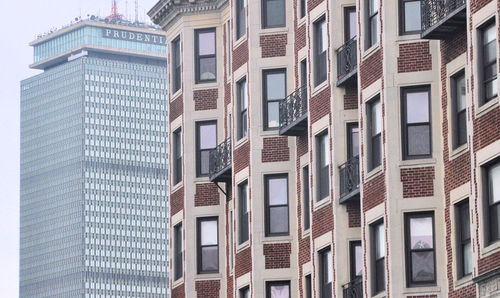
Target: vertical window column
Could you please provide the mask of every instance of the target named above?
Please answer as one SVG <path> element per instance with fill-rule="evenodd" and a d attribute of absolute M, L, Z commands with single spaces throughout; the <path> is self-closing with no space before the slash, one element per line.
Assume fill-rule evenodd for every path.
<path fill-rule="evenodd" d="M 466 143 L 467 143 L 467 130 L 466 107 L 466 96 L 465 79 L 465 75 L 464 71 L 462 71 L 452 77 L 451 86 L 452 84 L 452 123 L 453 121 L 452 129 L 452 133 L 453 149 L 455 149 Z"/>
<path fill-rule="evenodd" d="M 276 175 L 265 175 L 265 203 L 266 211 L 265 215 L 266 219 L 266 236 L 274 236 L 289 235 L 289 217 L 288 194 L 288 174 L 278 174 Z"/>
<path fill-rule="evenodd" d="M 182 245 L 182 223 L 180 223 L 174 226 L 174 280 L 177 280 L 183 277 L 183 266 Z"/>
<path fill-rule="evenodd" d="M 455 206 L 456 231 L 457 269 L 457 275 L 458 279 L 466 276 L 472 274 L 472 249 L 471 245 L 470 224 L 470 216 L 469 203 L 468 199 L 462 202 L 461 202 Z"/>
<path fill-rule="evenodd" d="M 173 132 L 173 165 L 172 169 L 173 179 L 173 183 L 171 184 L 175 185 L 182 181 L 182 139 L 181 130 L 180 128 Z"/>
<path fill-rule="evenodd" d="M 482 28 L 480 30 L 481 49 L 478 51 L 482 51 L 481 56 L 482 64 L 480 72 L 482 73 L 482 91 L 483 97 L 479 104 L 484 104 L 497 96 L 498 92 L 497 76 L 498 72 L 497 63 L 497 27 L 495 21 Z"/>
<path fill-rule="evenodd" d="M 434 217 L 433 213 L 424 212 L 426 213 L 413 213 L 405 215 L 406 253 L 406 260 L 407 286 L 409 287 L 427 285 L 434 285 L 436 282 L 434 233 Z"/>
<path fill-rule="evenodd" d="M 329 196 L 329 166 L 330 162 L 329 155 L 330 154 L 328 132 L 326 131 L 316 136 L 316 146 L 317 168 L 316 178 L 317 188 L 317 202 Z"/>
<path fill-rule="evenodd" d="M 173 40 L 171 45 L 172 53 L 172 93 L 174 93 L 180 89 L 181 85 L 181 62 L 180 41 L 180 35 Z"/>
<path fill-rule="evenodd" d="M 285 0 L 262 0 L 262 28 L 268 28 L 283 27 L 286 25 L 285 10 Z"/>
<path fill-rule="evenodd" d="M 303 173 L 302 177 L 303 181 L 302 188 L 303 186 L 303 224 L 304 230 L 306 230 L 310 228 L 310 199 L 309 192 L 310 194 L 309 173 L 309 166 L 307 166 L 303 168 Z"/>
<path fill-rule="evenodd" d="M 247 0 L 236 0 L 236 40 L 240 39 L 246 32 L 246 12 Z"/>
<path fill-rule="evenodd" d="M 247 114 L 248 106 L 247 89 L 247 85 L 246 78 L 242 78 L 237 84 L 238 114 L 238 127 L 237 136 L 239 140 L 247 135 Z"/>
<path fill-rule="evenodd" d="M 217 273 L 219 270 L 219 259 L 218 236 L 218 217 L 209 217 L 207 218 L 198 218 L 197 223 L 197 232 L 198 270 L 198 274 L 209 273 Z"/>
<path fill-rule="evenodd" d="M 381 140 L 382 122 L 381 107 L 380 96 L 378 96 L 367 103 L 367 130 L 368 138 L 367 142 L 368 152 L 368 171 L 370 171 L 381 165 L 382 155 L 382 144 Z"/>
<path fill-rule="evenodd" d="M 203 83 L 212 82 L 216 81 L 217 72 L 216 65 L 216 28 L 211 28 L 209 29 L 201 29 L 195 30 L 195 55 L 196 77 L 196 83 Z"/>
<path fill-rule="evenodd" d="M 333 264 L 332 263 L 332 255 L 330 247 L 321 250 L 318 254 L 319 262 L 319 271 L 320 289 L 319 287 L 320 293 L 320 298 L 332 298 L 332 278 L 333 274 L 332 269 Z"/>
<path fill-rule="evenodd" d="M 238 186 L 239 192 L 239 201 L 238 199 L 239 207 L 239 244 L 246 242 L 249 238 L 249 213 L 248 190 L 248 182 L 246 181 Z"/>
<path fill-rule="evenodd" d="M 314 31 L 314 43 L 313 47 L 314 51 L 314 85 L 317 86 L 327 79 L 327 48 L 328 44 L 327 33 L 327 29 L 325 15 L 318 20 L 314 23 L 313 27 Z"/>
<path fill-rule="evenodd" d="M 429 96 L 430 92 L 429 87 L 413 87 L 403 89 L 403 101 L 402 105 L 403 111 L 402 115 L 403 125 L 403 149 L 404 159 L 409 159 L 428 158 L 432 156 L 431 147 L 431 133 L 430 110 L 430 105 Z"/>
<path fill-rule="evenodd" d="M 378 293 L 385 291 L 385 235 L 384 222 L 381 220 L 376 223 L 372 224 L 370 228 L 371 234 L 371 244 L 372 252 L 371 256 L 372 260 L 371 272 L 372 286 L 372 297 Z"/>
<path fill-rule="evenodd" d="M 197 123 L 196 128 L 196 132 L 197 160 L 197 177 L 206 176 L 209 174 L 210 155 L 210 151 L 216 148 L 217 144 L 217 126 L 216 121 L 206 121 Z"/>
<path fill-rule="evenodd" d="M 286 98 L 286 69 L 274 69 L 272 70 L 265 70 L 263 73 L 263 81 L 264 118 L 264 130 L 279 129 L 279 102 Z"/>
<path fill-rule="evenodd" d="M 486 229 L 485 234 L 488 235 L 487 240 L 488 238 L 487 244 L 492 244 L 492 243 L 500 240 L 500 162 L 497 160 L 492 163 L 486 166 L 485 170 L 486 174 L 485 181 L 485 186 L 483 189 L 486 199 L 484 203 L 486 206 L 486 215 L 485 213 L 486 221 Z"/>
<path fill-rule="evenodd" d="M 366 0 L 366 7 L 365 5 L 366 13 L 365 25 L 366 31 L 365 50 L 376 44 L 379 40 L 379 0 Z"/>

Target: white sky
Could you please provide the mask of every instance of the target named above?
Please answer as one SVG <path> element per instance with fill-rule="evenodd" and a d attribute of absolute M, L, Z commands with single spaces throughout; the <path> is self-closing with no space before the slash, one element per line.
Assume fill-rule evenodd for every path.
<path fill-rule="evenodd" d="M 18 297 L 19 272 L 19 157 L 20 97 L 19 93 L 20 81 L 37 73 L 28 67 L 33 61 L 33 50 L 27 44 L 35 39 L 37 35 L 48 31 L 52 28 L 69 24 L 74 18 L 80 15 L 95 14 L 104 17 L 110 14 L 111 0 L 0 0 L 0 205 L 0 296 L 5 298 Z M 135 19 L 134 8 L 134 0 L 118 0 L 119 12 Z M 159 0 L 139 0 L 139 21 L 149 20 L 146 13 Z"/>

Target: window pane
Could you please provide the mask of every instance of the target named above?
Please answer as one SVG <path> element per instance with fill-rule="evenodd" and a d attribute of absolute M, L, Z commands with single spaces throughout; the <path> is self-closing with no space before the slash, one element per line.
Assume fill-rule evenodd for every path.
<path fill-rule="evenodd" d="M 429 122 L 429 109 L 428 96 L 428 92 L 408 92 L 406 95 L 406 103 L 407 123 L 414 123 Z"/>
<path fill-rule="evenodd" d="M 351 125 L 349 128 L 350 137 L 349 138 L 350 144 L 350 148 L 351 152 L 349 152 L 350 156 L 348 157 L 351 158 L 359 155 L 359 129 L 357 126 Z"/>
<path fill-rule="evenodd" d="M 496 60 L 496 43 L 494 42 L 492 42 L 485 45 L 484 44 L 483 55 L 483 61 L 484 65 L 490 64 Z"/>
<path fill-rule="evenodd" d="M 380 165 L 381 165 L 382 154 L 381 149 L 382 151 L 381 137 L 380 133 L 379 135 L 373 138 L 371 146 L 372 146 L 372 156 L 371 167 L 372 169 Z"/>
<path fill-rule="evenodd" d="M 202 175 L 204 174 L 208 174 L 209 172 L 210 156 L 210 151 L 206 150 L 200 153 L 200 171 Z"/>
<path fill-rule="evenodd" d="M 370 45 L 373 45 L 377 43 L 378 41 L 378 19 L 378 15 L 376 16 L 371 18 L 370 21 L 370 35 L 371 41 Z"/>
<path fill-rule="evenodd" d="M 270 233 L 287 233 L 288 231 L 288 209 L 287 205 L 282 207 L 271 207 L 269 211 L 269 215 Z"/>
<path fill-rule="evenodd" d="M 381 260 L 376 261 L 375 266 L 376 288 L 379 291 L 381 291 L 385 289 L 385 259 L 381 259 Z"/>
<path fill-rule="evenodd" d="M 329 249 L 326 253 L 325 261 L 326 261 L 325 268 L 326 266 L 326 282 L 331 283 L 333 279 L 332 257 L 332 253 Z"/>
<path fill-rule="evenodd" d="M 244 81 L 242 81 L 239 86 L 240 90 L 241 106 L 240 105 L 241 110 L 243 110 L 247 109 L 247 104 L 248 106 L 247 99 L 246 84 L 246 80 Z"/>
<path fill-rule="evenodd" d="M 268 180 L 268 186 L 269 204 L 270 206 L 277 205 L 284 205 L 288 203 L 288 200 L 287 195 L 288 197 L 287 188 L 287 178 L 273 178 Z"/>
<path fill-rule="evenodd" d="M 404 2 L 404 7 L 405 17 L 404 15 L 405 23 L 405 28 L 404 28 L 406 32 L 411 31 L 417 31 L 421 30 L 421 18 L 420 5 L 420 1 L 407 1 L 409 2 Z"/>
<path fill-rule="evenodd" d="M 465 77 L 464 75 L 460 75 L 460 76 L 456 78 L 456 99 L 456 108 L 457 112 L 464 110 L 466 107 L 466 94 L 465 81 Z"/>
<path fill-rule="evenodd" d="M 211 246 L 209 247 L 203 247 L 202 250 L 202 271 L 213 271 L 218 270 L 218 258 L 219 260 L 218 253 L 218 247 L 216 246 Z"/>
<path fill-rule="evenodd" d="M 289 287 L 289 285 L 271 285 L 270 290 L 271 298 L 289 298 L 290 294 Z"/>
<path fill-rule="evenodd" d="M 495 204 L 497 205 L 490 206 L 489 209 L 489 222 L 490 236 L 490 240 L 493 241 L 500 239 L 500 204 Z"/>
<path fill-rule="evenodd" d="M 200 149 L 208 149 L 215 148 L 216 146 L 216 127 L 215 123 L 210 125 L 200 125 L 199 129 L 200 145 Z"/>
<path fill-rule="evenodd" d="M 472 257 L 471 242 L 468 242 L 468 243 L 464 245 L 462 249 L 463 251 L 463 261 L 462 259 L 463 265 L 463 274 L 466 275 L 472 273 Z"/>
<path fill-rule="evenodd" d="M 412 278 L 413 282 L 430 282 L 434 281 L 434 251 L 424 251 L 420 252 L 411 252 L 412 266 Z"/>
<path fill-rule="evenodd" d="M 283 0 L 266 0 L 266 26 L 270 27 L 277 26 L 283 26 L 285 23 L 285 1 Z"/>
<path fill-rule="evenodd" d="M 203 58 L 199 59 L 199 66 L 200 80 L 211 80 L 216 79 L 216 60 L 215 56 L 210 58 Z"/>
<path fill-rule="evenodd" d="M 491 98 L 497 95 L 498 93 L 498 88 L 497 79 L 494 79 L 486 84 L 485 87 L 485 95 L 487 99 Z"/>
<path fill-rule="evenodd" d="M 363 265 L 363 253 L 361 245 L 356 245 L 354 249 L 355 257 L 355 267 L 354 265 L 355 270 L 355 274 L 356 276 L 360 276 L 362 275 Z"/>
<path fill-rule="evenodd" d="M 470 221 L 469 204 L 466 204 L 460 207 L 460 223 L 461 241 L 465 240 L 470 239 Z"/>
<path fill-rule="evenodd" d="M 428 124 L 424 124 L 426 125 L 410 126 L 408 128 L 408 155 L 430 155 L 430 128 Z"/>
<path fill-rule="evenodd" d="M 325 134 L 319 137 L 319 138 L 320 156 L 320 167 L 324 167 L 329 165 L 329 143 L 328 136 L 329 135 Z"/>
<path fill-rule="evenodd" d="M 271 128 L 278 127 L 279 125 L 279 101 L 275 101 L 277 102 L 272 102 L 268 103 L 268 127 Z"/>
<path fill-rule="evenodd" d="M 382 224 L 378 224 L 375 228 L 375 244 L 376 246 L 375 251 L 375 255 L 376 259 L 378 259 L 385 256 L 385 234 L 384 225 Z"/>
<path fill-rule="evenodd" d="M 433 236 L 432 217 L 415 217 L 410 219 L 410 235 L 411 249 L 418 249 L 433 248 Z"/>
<path fill-rule="evenodd" d="M 322 53 L 327 50 L 327 43 L 328 45 L 327 37 L 327 33 L 326 22 L 327 21 L 323 20 L 318 24 L 318 39 L 319 37 L 318 44 L 318 53 Z"/>
<path fill-rule="evenodd" d="M 378 11 L 379 5 L 379 1 L 377 0 L 371 0 L 367 1 L 369 2 L 369 12 L 371 16 L 373 13 Z"/>
<path fill-rule="evenodd" d="M 371 104 L 371 130 L 372 136 L 373 136 L 381 132 L 382 125 L 381 112 L 381 107 L 380 100 L 377 100 Z"/>
<path fill-rule="evenodd" d="M 217 221 L 213 220 L 211 221 L 201 221 L 201 244 L 202 246 L 209 245 L 216 245 L 217 243 Z"/>
<path fill-rule="evenodd" d="M 488 176 L 489 194 L 489 198 L 490 204 L 500 202 L 500 163 L 497 163 L 488 170 Z"/>
<path fill-rule="evenodd" d="M 199 41 L 199 55 L 211 55 L 215 54 L 215 32 L 207 32 L 203 33 L 199 33 L 198 38 L 199 38 L 198 43 Z"/>
<path fill-rule="evenodd" d="M 491 24 L 490 26 L 484 29 L 483 34 L 483 44 L 487 44 L 496 39 L 496 35 L 495 24 Z"/>
<path fill-rule="evenodd" d="M 266 86 L 267 90 L 267 99 L 270 100 L 282 99 L 286 97 L 285 82 L 285 73 L 283 72 L 281 73 L 277 73 L 267 74 L 266 77 L 267 82 Z"/>
<path fill-rule="evenodd" d="M 354 11 L 350 11 L 348 14 L 349 21 L 348 22 L 349 30 L 349 34 L 348 38 L 350 39 L 356 36 L 357 34 L 357 17 L 355 9 Z"/>

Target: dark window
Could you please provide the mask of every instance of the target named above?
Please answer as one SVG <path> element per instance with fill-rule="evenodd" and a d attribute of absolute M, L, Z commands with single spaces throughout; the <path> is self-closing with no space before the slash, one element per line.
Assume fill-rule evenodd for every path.
<path fill-rule="evenodd" d="M 183 276 L 183 265 L 182 244 L 182 223 L 180 223 L 174 226 L 174 280 L 177 280 Z"/>
<path fill-rule="evenodd" d="M 181 130 L 180 128 L 173 132 L 173 165 L 172 169 L 173 179 L 173 185 L 175 185 L 182 181 L 182 137 Z"/>
<path fill-rule="evenodd" d="M 290 290 L 290 281 L 270 281 L 266 282 L 266 297 L 269 298 L 289 298 L 291 297 Z"/>
<path fill-rule="evenodd" d="M 263 81 L 264 117 L 264 127 L 266 130 L 273 129 L 278 129 L 279 125 L 279 105 L 280 101 L 286 97 L 286 69 L 274 69 L 272 70 L 265 70 L 263 73 Z"/>
<path fill-rule="evenodd" d="M 229 19 L 226 26 L 227 28 L 227 66 L 228 72 L 230 75 L 232 71 L 232 67 L 231 65 L 232 61 L 231 57 L 232 47 L 232 42 L 231 27 L 231 23 Z"/>
<path fill-rule="evenodd" d="M 332 275 L 333 277 L 332 268 L 332 256 L 330 247 L 321 250 L 318 254 L 319 260 L 319 282 L 320 298 L 332 298 Z"/>
<path fill-rule="evenodd" d="M 483 191 L 485 194 L 486 199 L 485 201 L 486 211 L 486 215 L 487 213 L 485 224 L 486 230 L 485 234 L 489 236 L 487 243 L 489 244 L 494 242 L 500 240 L 500 162 L 498 159 L 485 167 L 485 186 Z"/>
<path fill-rule="evenodd" d="M 465 78 L 465 74 L 463 70 L 457 74 L 453 76 L 451 82 L 452 92 L 452 127 L 453 149 L 455 149 L 459 147 L 467 142 L 467 130 L 466 107 L 466 95 Z"/>
<path fill-rule="evenodd" d="M 249 239 L 249 213 L 248 190 L 248 182 L 244 182 L 238 186 L 239 194 L 239 202 L 238 200 L 239 206 L 239 244 L 243 243 Z"/>
<path fill-rule="evenodd" d="M 498 71 L 497 66 L 497 29 L 494 21 L 484 26 L 479 30 L 480 48 L 480 61 L 482 62 L 480 68 L 480 75 L 482 75 L 482 99 L 479 103 L 484 104 L 497 96 L 498 92 L 497 75 Z"/>
<path fill-rule="evenodd" d="M 358 123 L 348 123 L 347 125 L 347 129 L 348 147 L 347 145 L 348 160 L 352 159 L 354 157 L 359 155 L 359 130 Z"/>
<path fill-rule="evenodd" d="M 328 44 L 327 35 L 326 21 L 324 16 L 317 20 L 314 24 L 314 71 L 314 82 L 316 87 L 321 83 L 326 80 L 327 74 L 327 48 Z"/>
<path fill-rule="evenodd" d="M 309 181 L 310 177 L 309 176 L 309 166 L 305 166 L 303 169 L 303 221 L 304 229 L 306 230 L 310 228 L 310 210 Z"/>
<path fill-rule="evenodd" d="M 246 77 L 237 83 L 237 92 L 238 106 L 237 104 L 238 110 L 238 127 L 237 136 L 239 140 L 247 135 L 247 111 L 248 105 L 247 90 L 247 86 Z"/>
<path fill-rule="evenodd" d="M 286 25 L 285 12 L 285 0 L 262 0 L 262 28 L 284 27 Z"/>
<path fill-rule="evenodd" d="M 419 33 L 421 30 L 421 0 L 414 1 L 416 0 L 400 0 L 400 31 L 401 34 L 410 34 Z"/>
<path fill-rule="evenodd" d="M 457 276 L 459 279 L 472 273 L 472 250 L 471 246 L 470 223 L 470 218 L 469 203 L 468 199 L 460 203 L 455 206 L 456 232 L 457 263 Z"/>
<path fill-rule="evenodd" d="M 430 92 L 429 87 L 412 87 L 402 89 L 402 99 L 403 143 L 403 155 L 404 159 L 414 159 L 431 157 L 431 134 L 430 111 L 430 102 L 429 98 Z"/>
<path fill-rule="evenodd" d="M 316 145 L 317 167 L 317 201 L 328 197 L 329 193 L 329 166 L 330 162 L 329 155 L 329 140 L 327 131 L 326 131 L 316 136 Z"/>
<path fill-rule="evenodd" d="M 351 241 L 350 244 L 350 273 L 351 281 L 362 277 L 363 265 L 363 253 L 361 243 L 361 241 Z"/>
<path fill-rule="evenodd" d="M 434 230 L 434 218 L 433 213 L 426 212 L 417 213 L 405 214 L 405 227 L 406 249 L 406 263 L 407 285 L 409 287 L 428 285 L 434 285 L 436 282 L 435 257 Z"/>
<path fill-rule="evenodd" d="M 380 97 L 378 96 L 367 103 L 367 132 L 368 162 L 368 171 L 370 171 L 377 167 L 381 165 L 382 149 L 381 137 L 382 123 L 381 106 Z"/>
<path fill-rule="evenodd" d="M 306 0 L 300 0 L 300 16 L 299 14 L 300 19 L 304 18 L 306 14 Z"/>
<path fill-rule="evenodd" d="M 250 298 L 250 287 L 248 286 L 245 287 L 239 290 L 239 298 Z"/>
<path fill-rule="evenodd" d="M 200 83 L 211 82 L 216 81 L 216 28 L 211 28 L 209 29 L 201 29 L 195 30 L 195 53 L 196 75 L 196 83 Z"/>
<path fill-rule="evenodd" d="M 312 293 L 312 283 L 311 276 L 310 274 L 305 276 L 305 289 L 306 297 L 304 298 L 313 298 Z"/>
<path fill-rule="evenodd" d="M 356 9 L 355 5 L 350 7 L 345 7 L 344 10 L 344 41 L 346 42 L 351 39 L 357 36 L 357 18 Z"/>
<path fill-rule="evenodd" d="M 372 296 L 385 290 L 385 233 L 384 224 L 382 220 L 371 225 L 372 265 L 371 275 L 372 279 Z"/>
<path fill-rule="evenodd" d="M 266 236 L 272 236 L 289 235 L 289 219 L 288 196 L 288 174 L 279 174 L 277 175 L 265 175 L 265 196 L 266 218 Z"/>
<path fill-rule="evenodd" d="M 207 218 L 198 218 L 197 223 L 197 237 L 198 263 L 198 274 L 207 273 L 217 273 L 219 270 L 219 259 L 218 236 L 218 221 L 217 217 L 211 217 Z"/>
<path fill-rule="evenodd" d="M 300 62 L 300 82 L 301 86 L 306 86 L 307 84 L 307 60 L 305 59 Z"/>
<path fill-rule="evenodd" d="M 247 0 L 237 0 L 236 3 L 236 40 L 237 40 L 243 36 L 246 32 L 246 12 Z"/>
<path fill-rule="evenodd" d="M 366 0 L 366 17 L 367 15 L 366 22 L 366 32 L 365 49 L 369 48 L 378 42 L 379 38 L 379 33 L 378 29 L 379 25 L 379 15 L 378 17 L 379 9 L 379 0 Z"/>
<path fill-rule="evenodd" d="M 197 177 L 204 176 L 209 174 L 210 151 L 216 148 L 217 142 L 217 126 L 216 121 L 208 121 L 204 122 L 198 122 L 196 125 L 197 167 Z"/>
<path fill-rule="evenodd" d="M 172 89 L 173 93 L 180 89 L 181 85 L 181 62 L 180 41 L 180 35 L 173 40 L 171 44 L 172 52 Z"/>

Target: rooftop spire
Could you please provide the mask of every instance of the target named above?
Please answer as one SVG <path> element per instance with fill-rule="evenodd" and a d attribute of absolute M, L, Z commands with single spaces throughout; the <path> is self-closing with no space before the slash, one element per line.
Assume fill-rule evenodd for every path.
<path fill-rule="evenodd" d="M 118 12 L 118 8 L 116 0 L 112 0 L 111 16 L 110 14 L 107 18 L 110 19 L 122 19 L 123 17 L 123 15 Z"/>

